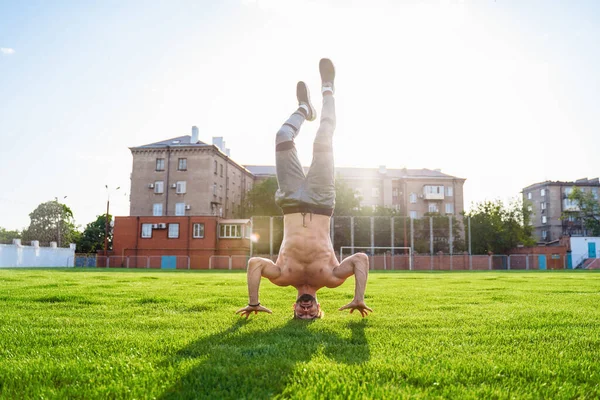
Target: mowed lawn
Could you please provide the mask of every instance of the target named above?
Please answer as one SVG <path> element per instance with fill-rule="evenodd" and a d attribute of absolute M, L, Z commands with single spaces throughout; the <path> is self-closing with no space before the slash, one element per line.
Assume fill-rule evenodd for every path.
<path fill-rule="evenodd" d="M 367 302 L 375 312 L 366 318 L 336 311 L 338 307 L 352 300 L 354 279 L 335 289 L 322 289 L 319 296 L 326 318 L 310 323 L 291 320 L 291 305 L 295 298 L 294 289 L 277 287 L 262 279 L 261 302 L 273 310 L 273 315 L 259 314 L 245 321 L 233 313 L 247 302 L 245 272 L 178 271 L 6 269 L 0 271 L 0 398 L 137 398 L 212 398 L 252 399 L 271 398 L 378 398 L 600 398 L 600 274 L 592 271 L 530 272 L 371 272 L 367 289 Z"/>

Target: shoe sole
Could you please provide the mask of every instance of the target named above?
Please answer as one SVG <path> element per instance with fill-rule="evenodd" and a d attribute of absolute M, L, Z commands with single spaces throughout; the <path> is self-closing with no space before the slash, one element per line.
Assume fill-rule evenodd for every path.
<path fill-rule="evenodd" d="M 303 81 L 304 87 L 304 88 L 306 91 L 306 95 L 307 101 L 305 104 L 309 107 L 310 111 L 310 114 L 312 118 L 307 118 L 308 121 L 312 121 L 316 119 L 316 112 L 312 104 L 310 96 L 310 92 L 308 86 Z"/>
<path fill-rule="evenodd" d="M 330 59 L 324 58 L 320 60 L 319 67 L 322 83 L 329 83 L 334 84 L 335 76 L 335 67 Z M 330 80 L 329 77 L 324 77 L 324 72 L 331 75 Z"/>

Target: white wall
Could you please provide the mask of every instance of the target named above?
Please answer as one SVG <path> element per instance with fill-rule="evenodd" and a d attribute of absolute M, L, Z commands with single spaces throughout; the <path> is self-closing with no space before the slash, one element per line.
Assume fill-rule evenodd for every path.
<path fill-rule="evenodd" d="M 588 258 L 588 242 L 596 242 L 596 258 L 600 258 L 600 237 L 571 237 L 570 239 L 571 243 L 572 259 L 574 266 L 583 258 Z"/>
<path fill-rule="evenodd" d="M 7 267 L 74 267 L 75 244 L 71 244 L 70 248 L 40 247 L 35 241 L 32 246 L 24 246 L 20 244 L 20 240 L 15 240 L 12 245 L 6 245 L 0 244 L 0 268 Z"/>

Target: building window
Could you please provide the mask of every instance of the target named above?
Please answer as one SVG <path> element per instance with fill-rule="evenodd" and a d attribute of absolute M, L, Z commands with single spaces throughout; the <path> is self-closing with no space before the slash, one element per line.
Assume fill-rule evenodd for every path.
<path fill-rule="evenodd" d="M 410 203 L 416 203 L 417 201 L 417 194 L 415 193 L 410 193 L 409 198 Z"/>
<path fill-rule="evenodd" d="M 223 190 L 223 186 L 221 185 L 219 185 L 219 195 L 222 196 Z"/>
<path fill-rule="evenodd" d="M 546 204 L 545 202 L 541 202 L 540 204 L 541 210 L 545 210 L 546 208 Z"/>
<path fill-rule="evenodd" d="M 409 215 L 411 219 L 415 219 L 418 218 L 417 211 L 410 211 Z"/>
<path fill-rule="evenodd" d="M 213 195 L 216 196 L 217 194 L 217 184 L 215 183 L 213 183 Z"/>
<path fill-rule="evenodd" d="M 454 212 L 454 210 L 453 203 L 446 203 L 445 206 L 445 213 L 448 214 L 453 214 Z"/>
<path fill-rule="evenodd" d="M 204 223 L 194 223 L 193 226 L 193 238 L 204 238 Z"/>
<path fill-rule="evenodd" d="M 220 164 L 220 177 L 223 177 L 223 164 Z"/>
<path fill-rule="evenodd" d="M 372 197 L 377 198 L 380 196 L 379 188 L 372 188 Z"/>
<path fill-rule="evenodd" d="M 177 223 L 170 223 L 168 229 L 168 238 L 178 238 L 179 236 L 179 224 Z"/>
<path fill-rule="evenodd" d="M 178 194 L 182 194 L 186 193 L 186 181 L 178 181 L 176 184 L 176 193 Z"/>
<path fill-rule="evenodd" d="M 444 192 L 444 186 L 438 186 L 426 185 L 424 189 L 426 194 L 443 194 Z"/>
<path fill-rule="evenodd" d="M 547 218 L 546 216 L 542 216 L 542 224 L 546 224 L 547 222 Z"/>
<path fill-rule="evenodd" d="M 184 216 L 185 214 L 185 203 L 176 203 L 175 211 L 175 215 L 178 216 Z"/>
<path fill-rule="evenodd" d="M 527 207 L 529 212 L 533 212 L 533 207 L 531 205 L 527 205 L 529 206 Z"/>
<path fill-rule="evenodd" d="M 397 188 L 393 188 L 392 191 L 392 196 L 394 197 L 398 197 L 398 190 Z"/>
<path fill-rule="evenodd" d="M 150 224 L 144 223 L 143 225 L 142 223 L 141 237 L 144 238 L 151 238 L 152 236 L 152 224 Z"/>
<path fill-rule="evenodd" d="M 432 213 L 436 213 L 439 212 L 438 208 L 436 203 L 429 203 L 428 206 L 428 212 Z"/>
<path fill-rule="evenodd" d="M 591 188 L 592 195 L 595 200 L 598 200 L 599 197 L 598 192 L 598 188 Z"/>
<path fill-rule="evenodd" d="M 546 192 L 546 191 L 545 189 L 541 189 L 540 193 L 542 197 L 545 196 Z"/>
<path fill-rule="evenodd" d="M 158 194 L 162 194 L 164 191 L 164 185 L 163 181 L 156 181 L 154 185 L 154 193 Z"/>
<path fill-rule="evenodd" d="M 187 158 L 179 158 L 178 161 L 178 170 L 183 171 L 187 170 Z"/>
<path fill-rule="evenodd" d="M 214 162 L 214 174 L 217 175 L 218 171 L 218 164 L 216 160 Z"/>
<path fill-rule="evenodd" d="M 154 204 L 153 205 L 153 216 L 162 216 L 163 214 L 163 204 L 161 203 L 156 203 Z"/>
<path fill-rule="evenodd" d="M 449 186 L 446 186 L 445 188 L 446 192 L 445 195 L 449 197 L 452 197 L 453 195 L 453 187 Z"/>
<path fill-rule="evenodd" d="M 164 171 L 165 167 L 165 159 L 163 158 L 157 158 L 156 161 L 156 171 Z"/>
<path fill-rule="evenodd" d="M 548 231 L 544 230 L 542 232 L 542 238 L 545 239 L 547 238 L 547 232 Z"/>
<path fill-rule="evenodd" d="M 532 193 L 530 192 L 526 194 L 528 195 L 527 196 L 528 200 L 531 200 L 532 198 Z"/>
<path fill-rule="evenodd" d="M 242 225 L 224 224 L 220 225 L 219 232 L 219 237 L 222 238 L 242 238 Z"/>

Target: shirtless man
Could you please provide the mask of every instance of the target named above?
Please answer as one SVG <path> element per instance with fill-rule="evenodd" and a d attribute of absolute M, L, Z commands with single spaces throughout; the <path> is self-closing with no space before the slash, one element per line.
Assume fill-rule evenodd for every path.
<path fill-rule="evenodd" d="M 279 286 L 294 286 L 298 292 L 294 307 L 294 319 L 314 319 L 322 316 L 320 305 L 316 298 L 316 292 L 323 287 L 334 288 L 339 286 L 351 275 L 355 275 L 355 299 L 338 310 L 358 310 L 364 318 L 371 309 L 363 302 L 369 268 L 368 257 L 362 252 L 338 262 L 330 238 L 330 222 L 335 203 L 334 168 L 332 148 L 332 138 L 336 123 L 334 93 L 335 68 L 329 59 L 321 59 L 319 65 L 322 82 L 323 103 L 320 124 L 314 143 L 312 164 L 306 177 L 293 143 L 304 120 L 313 121 L 316 113 L 310 101 L 309 92 L 304 82 L 298 82 L 297 87 L 298 108 L 278 131 L 276 138 L 276 170 L 279 188 L 276 194 L 276 202 L 282 208 L 284 216 L 284 233 L 277 261 L 255 257 L 249 260 L 247 274 L 249 301 L 247 306 L 236 312 L 242 316 L 248 317 L 252 312 L 272 312 L 259 302 L 259 288 L 262 276 Z"/>

